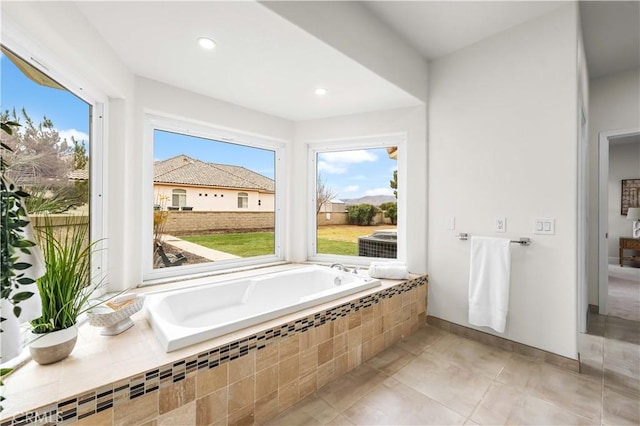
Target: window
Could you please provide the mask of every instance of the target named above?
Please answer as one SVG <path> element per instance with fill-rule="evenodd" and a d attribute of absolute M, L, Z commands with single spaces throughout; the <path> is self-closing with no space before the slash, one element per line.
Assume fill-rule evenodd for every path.
<path fill-rule="evenodd" d="M 99 241 L 102 237 L 102 199 L 100 174 L 93 171 L 101 171 L 100 153 L 102 105 L 89 97 L 85 90 L 82 97 L 66 88 L 80 86 L 71 82 L 57 70 L 43 72 L 24 58 L 32 56 L 23 52 L 17 53 L 20 49 L 9 48 L 3 44 L 0 58 L 2 97 L 2 120 L 18 121 L 22 126 L 11 137 L 2 132 L 2 142 L 13 149 L 13 153 L 3 152 L 3 158 L 10 166 L 7 173 L 13 181 L 31 195 L 25 199 L 26 208 L 37 231 L 39 226 L 44 223 L 42 216 L 52 214 L 74 223 L 77 235 L 84 234 L 92 241 Z M 91 256 L 91 275 L 97 282 L 103 278 L 103 253 L 97 249 Z M 46 57 L 45 53 L 33 56 Z"/>
<path fill-rule="evenodd" d="M 244 208 L 244 209 L 248 208 L 248 194 L 244 192 L 239 192 L 237 195 L 237 204 L 238 208 Z"/>
<path fill-rule="evenodd" d="M 172 206 L 175 207 L 181 207 L 186 206 L 186 190 L 182 189 L 173 189 L 172 192 Z"/>
<path fill-rule="evenodd" d="M 282 167 L 280 159 L 284 145 L 253 136 L 157 116 L 148 116 L 145 121 L 147 142 L 152 151 L 147 167 L 147 197 L 149 206 L 147 234 L 154 250 L 149 250 L 145 270 L 145 281 L 172 276 L 183 276 L 245 265 L 271 262 L 282 259 L 281 238 L 279 188 L 281 184 L 277 178 Z M 249 196 L 270 200 L 260 206 L 249 204 Z"/>
<path fill-rule="evenodd" d="M 386 137 L 309 144 L 310 176 L 310 190 L 314 197 L 309 209 L 309 259 L 321 261 L 341 261 L 356 264 L 366 264 L 375 258 L 402 259 L 404 255 L 403 240 L 404 233 L 402 194 L 402 155 L 404 144 L 404 135 L 395 135 Z"/>

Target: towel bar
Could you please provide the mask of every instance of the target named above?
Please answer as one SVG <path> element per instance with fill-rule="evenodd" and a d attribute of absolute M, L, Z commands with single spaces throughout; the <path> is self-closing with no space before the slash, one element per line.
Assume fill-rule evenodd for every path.
<path fill-rule="evenodd" d="M 531 239 L 526 237 L 520 237 L 520 239 L 518 240 L 510 240 L 511 243 L 515 243 L 519 244 L 523 246 L 527 246 L 531 244 Z M 469 234 L 467 233 L 459 233 L 457 236 L 459 240 L 464 241 L 468 240 L 469 238 Z"/>

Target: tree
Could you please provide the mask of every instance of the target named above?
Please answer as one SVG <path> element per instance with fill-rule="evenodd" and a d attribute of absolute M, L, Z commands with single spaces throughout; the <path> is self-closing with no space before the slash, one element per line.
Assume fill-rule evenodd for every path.
<path fill-rule="evenodd" d="M 347 210 L 349 223 L 358 225 L 365 226 L 371 225 L 374 218 L 377 212 L 377 208 L 370 204 L 360 204 L 356 205 L 350 205 Z"/>
<path fill-rule="evenodd" d="M 6 170 L 7 176 L 19 186 L 24 187 L 33 195 L 26 200 L 27 210 L 31 213 L 45 212 L 60 213 L 87 202 L 89 193 L 88 182 L 84 181 L 77 185 L 69 183 L 69 174 L 73 169 L 86 167 L 88 162 L 87 150 L 84 143 L 78 143 L 72 136 L 71 143 L 61 138 L 52 121 L 45 117 L 37 125 L 23 108 L 20 117 L 15 111 L 0 113 L 0 119 L 4 122 L 10 121 L 21 124 L 21 131 L 1 135 L 2 143 L 11 149 L 6 152 L 6 162 L 11 165 Z"/>
<path fill-rule="evenodd" d="M 318 176 L 316 187 L 316 215 L 320 213 L 321 207 L 335 198 L 337 193 L 324 182 L 321 175 Z"/>
<path fill-rule="evenodd" d="M 380 205 L 380 209 L 383 210 L 385 217 L 386 217 L 390 218 L 391 222 L 394 226 L 397 222 L 397 203 L 395 202 L 387 202 Z"/>
<path fill-rule="evenodd" d="M 394 170 L 393 174 L 393 178 L 394 179 L 390 180 L 390 186 L 393 190 L 394 188 L 394 195 L 397 199 L 397 189 L 398 185 L 397 178 L 397 170 Z"/>

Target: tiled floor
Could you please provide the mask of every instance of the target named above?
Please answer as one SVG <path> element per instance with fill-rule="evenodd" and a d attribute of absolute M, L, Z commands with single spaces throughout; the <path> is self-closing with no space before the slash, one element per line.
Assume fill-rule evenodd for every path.
<path fill-rule="evenodd" d="M 272 425 L 335 425 L 411 424 L 416 425 L 439 424 L 533 424 L 537 425 L 568 424 L 640 425 L 640 322 L 624 319 L 594 315 L 590 319 L 590 333 L 582 336 L 581 349 L 584 370 L 583 374 L 577 374 L 451 334 L 428 325 L 407 339 L 383 352 L 336 381 L 331 383 L 271 421 Z"/>

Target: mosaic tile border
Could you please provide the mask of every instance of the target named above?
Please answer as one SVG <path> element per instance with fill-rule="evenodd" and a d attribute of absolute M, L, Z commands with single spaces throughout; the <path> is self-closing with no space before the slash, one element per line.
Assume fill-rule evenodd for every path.
<path fill-rule="evenodd" d="M 381 302 L 427 284 L 427 276 L 424 275 L 326 310 L 321 311 L 282 325 L 262 331 L 258 333 L 186 358 L 84 393 L 4 420 L 0 426 L 22 426 L 38 424 L 46 425 L 53 424 L 68 424 L 85 418 L 139 397 L 154 392 L 183 380 L 191 373 L 205 369 L 211 369 L 264 348 L 283 339 L 323 325 Z"/>

